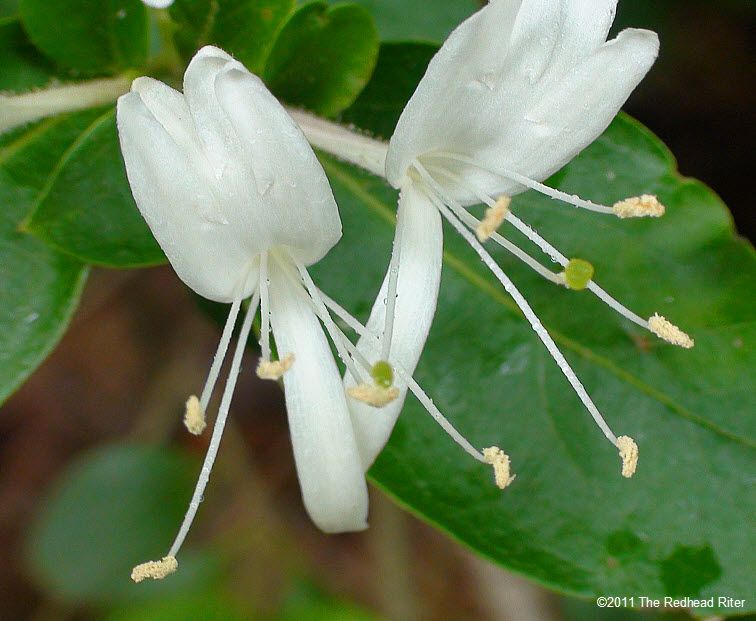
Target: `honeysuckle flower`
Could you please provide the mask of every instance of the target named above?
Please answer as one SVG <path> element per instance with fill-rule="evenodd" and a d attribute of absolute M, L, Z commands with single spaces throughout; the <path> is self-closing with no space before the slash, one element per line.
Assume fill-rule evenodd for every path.
<path fill-rule="evenodd" d="M 244 300 L 250 299 L 226 381 L 207 454 L 183 524 L 166 557 L 140 565 L 134 570 L 133 579 L 159 578 L 176 569 L 176 557 L 199 506 L 219 446 L 249 332 L 259 305 L 261 312 L 261 360 L 257 370 L 259 377 L 283 380 L 294 454 L 305 507 L 316 525 L 328 533 L 365 529 L 368 504 L 366 484 L 341 378 L 320 321 L 349 369 L 357 378 L 370 373 L 346 352 L 348 340 L 331 319 L 320 292 L 308 274 L 307 267 L 320 260 L 341 237 L 341 221 L 327 178 L 300 129 L 257 77 L 220 49 L 205 46 L 192 60 L 184 75 L 183 94 L 158 81 L 145 77 L 135 80 L 129 93 L 118 99 L 117 118 L 122 151 L 131 188 L 138 207 L 180 279 L 201 296 L 232 305 L 203 392 L 187 401 L 185 423 L 191 432 L 202 433 L 206 412 Z M 275 336 L 280 360 L 271 359 L 270 332 Z"/>
<path fill-rule="evenodd" d="M 588 289 L 626 318 L 671 343 L 691 348 L 693 339 L 656 313 L 647 321 L 623 306 L 594 282 L 592 265 L 581 259 L 569 259 L 512 213 L 511 196 L 531 189 L 574 206 L 620 217 L 660 217 L 665 209 L 654 195 L 621 198 L 611 207 L 596 204 L 546 186 L 541 182 L 565 165 L 605 130 L 624 102 L 650 68 L 658 54 L 658 35 L 647 30 L 627 29 L 609 42 L 606 38 L 614 17 L 617 0 L 494 0 L 460 25 L 442 45 L 401 115 L 388 147 L 362 136 L 349 140 L 343 128 L 333 128 L 302 113 L 295 116 L 313 144 L 381 175 L 380 160 L 385 157 L 385 178 L 400 191 L 396 234 L 389 269 L 358 348 L 370 360 L 379 357 L 412 373 L 433 318 L 441 268 L 442 233 L 441 216 L 462 236 L 511 295 L 607 438 L 618 448 L 625 477 L 633 476 L 638 455 L 637 444 L 627 436 L 616 436 L 521 293 L 482 245 L 490 240 L 500 245 L 552 282 L 576 290 Z M 401 397 L 377 412 L 359 402 L 350 404 L 363 461 L 367 468 L 388 439 L 403 402 L 406 387 L 401 377 L 396 380 Z M 564 269 L 559 273 L 552 272 L 496 231 L 504 223 L 514 226 Z M 463 447 L 476 458 L 489 464 L 496 459 L 497 480 L 509 479 L 509 461 L 490 448 L 481 454 Z M 488 207 L 482 220 L 475 218 L 467 208 L 482 203 Z M 346 385 L 355 384 L 347 373 Z"/>

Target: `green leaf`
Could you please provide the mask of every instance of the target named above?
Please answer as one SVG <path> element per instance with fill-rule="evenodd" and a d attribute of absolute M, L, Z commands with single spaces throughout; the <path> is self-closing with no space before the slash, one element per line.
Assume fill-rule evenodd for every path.
<path fill-rule="evenodd" d="M 0 19 L 0 67 L 4 68 L 0 74 L 0 91 L 20 92 L 44 85 L 49 81 L 54 69 L 50 61 L 41 55 L 28 40 L 26 34 L 17 19 L 13 18 Z"/>
<path fill-rule="evenodd" d="M 437 45 L 425 43 L 389 43 L 381 45 L 376 66 L 370 81 L 353 104 L 342 115 L 342 121 L 369 130 L 375 135 L 388 140 L 392 134 L 403 109 L 425 72 L 428 63 L 438 49 Z"/>
<path fill-rule="evenodd" d="M 325 2 L 313 2 L 299 8 L 284 26 L 274 46 L 265 69 L 264 78 L 273 93 L 287 103 L 304 107 L 325 116 L 332 116 L 345 109 L 353 102 L 370 79 L 378 55 L 378 36 L 370 13 L 355 4 L 342 4 L 329 8 Z"/>
<path fill-rule="evenodd" d="M 43 184 L 45 167 L 64 147 L 66 136 L 75 130 L 62 117 L 58 120 L 48 120 L 25 133 L 19 132 L 5 136 L 0 141 L 0 271 L 0 386 L 0 403 L 26 379 L 58 342 L 75 309 L 88 271 L 77 261 L 55 251 L 33 237 L 18 231 L 19 224 L 31 209 L 36 194 Z M 58 125 L 58 139 L 47 141 L 42 149 L 36 139 Z"/>
<path fill-rule="evenodd" d="M 252 72 L 259 74 L 263 71 L 265 64 L 279 30 L 295 6 L 295 0 L 177 0 L 170 8 L 170 15 L 176 24 L 175 39 L 177 47 L 184 58 L 188 59 L 203 45 L 212 44 L 220 47 L 232 54 Z"/>
<path fill-rule="evenodd" d="M 15 15 L 17 12 L 18 0 L 0 0 L 0 18 L 10 17 Z"/>
<path fill-rule="evenodd" d="M 482 6 L 478 0 L 433 0 L 432 5 L 427 2 L 400 0 L 353 0 L 365 8 L 374 16 L 382 41 L 419 41 L 442 42 L 458 24 Z"/>
<path fill-rule="evenodd" d="M 184 553 L 180 559 L 181 570 L 168 580 L 135 584 L 128 578 L 134 565 L 159 555 L 171 541 L 182 518 L 186 500 L 192 487 L 195 470 L 193 462 L 182 454 L 163 448 L 132 445 L 115 445 L 100 448 L 81 457 L 67 469 L 55 483 L 33 525 L 28 538 L 28 562 L 31 573 L 40 586 L 59 599 L 77 603 L 107 603 L 121 601 L 129 602 L 186 592 L 201 586 L 207 589 L 209 580 L 218 571 L 217 562 L 205 555 Z"/>
<path fill-rule="evenodd" d="M 754 444 L 752 369 L 756 361 L 751 342 L 756 336 L 751 292 L 756 288 L 753 249 L 735 235 L 729 213 L 709 188 L 677 175 L 672 157 L 656 137 L 627 117 L 619 117 L 601 138 L 551 181 L 567 192 L 607 203 L 642 192 L 657 193 L 669 209 L 664 219 L 649 221 L 623 221 L 581 211 L 529 193 L 516 197 L 512 208 L 566 253 L 592 261 L 600 284 L 643 316 L 659 311 L 694 335 L 697 347 L 687 352 L 664 344 L 613 313 L 590 294 L 549 285 L 504 252 L 491 252 L 525 294 L 616 431 L 634 437 L 640 445 L 640 466 L 633 480 L 620 478 L 618 453 L 595 427 L 557 367 L 507 295 L 460 237 L 447 230 L 445 264 L 437 316 L 416 376 L 443 412 L 478 447 L 501 445 L 511 456 L 517 480 L 504 493 L 493 486 L 491 469 L 472 460 L 445 435 L 413 398 L 408 400 L 389 443 L 371 471 L 371 478 L 405 507 L 492 560 L 558 590 L 590 598 L 601 595 L 741 597 L 751 589 L 755 557 L 748 524 L 756 508 L 750 484 Z M 329 158 L 323 159 L 343 216 L 344 238 L 317 267 L 319 285 L 365 320 L 390 258 L 396 195 L 385 183 Z M 360 256 L 360 286 L 355 286 L 353 264 Z"/>
<path fill-rule="evenodd" d="M 116 131 L 114 108 L 109 108 L 92 119 L 68 146 L 49 173 L 43 188 L 37 197 L 34 210 L 25 224 L 26 229 L 47 243 L 88 263 L 114 267 L 127 267 L 153 265 L 165 261 L 164 256 L 134 203 L 127 180 Z"/>
<path fill-rule="evenodd" d="M 149 38 L 148 15 L 142 0 L 68 0 L 64 2 L 45 0 L 19 0 L 19 11 L 24 26 L 34 44 L 49 57 L 63 66 L 84 73 L 101 73 L 139 67 L 144 63 L 147 57 Z"/>

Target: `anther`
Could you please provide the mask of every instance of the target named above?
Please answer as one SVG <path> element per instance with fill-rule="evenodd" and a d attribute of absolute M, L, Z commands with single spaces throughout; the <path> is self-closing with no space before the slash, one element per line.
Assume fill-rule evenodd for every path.
<path fill-rule="evenodd" d="M 497 230 L 507 217 L 511 200 L 510 196 L 502 195 L 497 201 L 494 206 L 487 208 L 484 217 L 477 226 L 476 231 L 477 238 L 481 242 L 487 241 L 492 234 Z"/>
<path fill-rule="evenodd" d="M 568 264 L 565 266 L 564 275 L 565 286 L 570 289 L 575 290 L 582 290 L 586 288 L 592 279 L 595 271 L 593 265 L 589 262 L 582 259 L 573 259 L 569 260 Z"/>
<path fill-rule="evenodd" d="M 184 424 L 188 431 L 194 435 L 201 435 L 206 427 L 205 413 L 197 396 L 191 395 L 186 402 L 186 407 L 184 417 Z"/>
<path fill-rule="evenodd" d="M 289 353 L 281 359 L 276 361 L 266 360 L 260 360 L 256 370 L 257 376 L 262 379 L 273 380 L 277 380 L 281 378 L 285 372 L 289 370 L 293 364 L 295 359 L 293 353 Z"/>
<path fill-rule="evenodd" d="M 392 386 L 387 388 L 376 384 L 362 383 L 347 389 L 347 394 L 354 399 L 360 401 L 377 408 L 383 407 L 395 400 L 399 397 L 399 389 Z"/>
<path fill-rule="evenodd" d="M 131 574 L 131 578 L 136 584 L 146 579 L 160 580 L 173 573 L 177 570 L 178 566 L 177 559 L 173 556 L 167 556 L 158 561 L 149 561 L 138 565 L 134 567 Z"/>
<path fill-rule="evenodd" d="M 688 349 L 694 347 L 694 340 L 687 334 L 663 317 L 655 313 L 648 321 L 648 327 L 650 331 L 660 338 L 672 344 Z"/>
<path fill-rule="evenodd" d="M 653 217 L 659 217 L 665 214 L 665 208 L 655 195 L 644 195 L 637 197 L 632 197 L 618 202 L 613 205 L 612 210 L 615 215 L 620 218 Z"/>
<path fill-rule="evenodd" d="M 514 480 L 516 475 L 511 475 L 510 470 L 510 460 L 509 456 L 496 446 L 483 449 L 482 452 L 485 462 L 493 466 L 495 482 L 500 489 L 505 489 Z"/>
<path fill-rule="evenodd" d="M 617 446 L 622 463 L 622 476 L 626 478 L 632 477 L 635 473 L 638 461 L 639 453 L 638 447 L 635 441 L 630 436 L 619 436 L 617 439 Z"/>

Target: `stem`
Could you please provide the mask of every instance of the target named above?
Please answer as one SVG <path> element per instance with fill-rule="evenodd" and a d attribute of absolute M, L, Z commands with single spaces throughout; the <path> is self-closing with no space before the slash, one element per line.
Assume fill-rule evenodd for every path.
<path fill-rule="evenodd" d="M 301 128 L 307 139 L 313 146 L 335 156 L 340 159 L 360 167 L 378 176 L 385 178 L 385 162 L 388 149 L 388 144 L 357 133 L 337 124 L 319 118 L 309 113 L 289 108 L 288 112 Z"/>
<path fill-rule="evenodd" d="M 110 103 L 129 90 L 132 81 L 124 76 L 112 77 L 71 84 L 62 85 L 16 95 L 0 95 L 0 134 L 15 127 L 57 114 L 89 108 Z"/>

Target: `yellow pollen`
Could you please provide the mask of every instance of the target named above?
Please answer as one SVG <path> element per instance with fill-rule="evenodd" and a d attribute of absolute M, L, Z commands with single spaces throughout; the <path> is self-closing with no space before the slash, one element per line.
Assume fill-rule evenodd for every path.
<path fill-rule="evenodd" d="M 395 387 L 385 387 L 372 384 L 363 383 L 347 389 L 347 394 L 354 399 L 360 401 L 377 408 L 383 407 L 398 398 L 400 390 Z"/>
<path fill-rule="evenodd" d="M 511 475 L 510 470 L 510 457 L 498 447 L 493 446 L 488 448 L 483 449 L 483 456 L 486 462 L 493 466 L 496 485 L 501 489 L 505 489 L 515 479 L 516 475 Z"/>
<path fill-rule="evenodd" d="M 511 198 L 505 195 L 499 198 L 494 206 L 487 209 L 483 219 L 476 228 L 476 234 L 480 242 L 484 242 L 488 240 L 492 234 L 496 231 L 506 218 L 509 212 L 509 206 L 511 202 Z"/>
<path fill-rule="evenodd" d="M 665 214 L 665 207 L 656 196 L 647 194 L 637 197 L 632 197 L 615 203 L 612 208 L 615 215 L 620 218 L 651 217 L 659 217 Z"/>
<path fill-rule="evenodd" d="M 270 380 L 277 380 L 281 378 L 287 370 L 289 370 L 293 364 L 295 359 L 293 353 L 289 353 L 280 360 L 275 361 L 265 360 L 260 360 L 256 372 L 259 378 Z"/>
<path fill-rule="evenodd" d="M 186 407 L 184 417 L 184 424 L 188 431 L 193 434 L 198 436 L 201 435 L 206 427 L 205 413 L 201 406 L 198 398 L 194 395 L 191 395 L 186 402 Z"/>
<path fill-rule="evenodd" d="M 617 438 L 617 446 L 622 463 L 622 476 L 626 478 L 632 477 L 635 473 L 638 461 L 639 453 L 638 447 L 635 441 L 630 436 L 621 436 Z"/>
<path fill-rule="evenodd" d="M 655 313 L 648 321 L 649 330 L 660 338 L 672 344 L 688 349 L 694 347 L 694 340 L 687 334 L 663 317 Z"/>
<path fill-rule="evenodd" d="M 134 567 L 131 574 L 131 578 L 136 584 L 146 579 L 151 579 L 158 580 L 162 579 L 176 571 L 178 567 L 178 563 L 176 558 L 172 556 L 167 556 L 158 561 L 149 561 L 138 565 Z"/>

